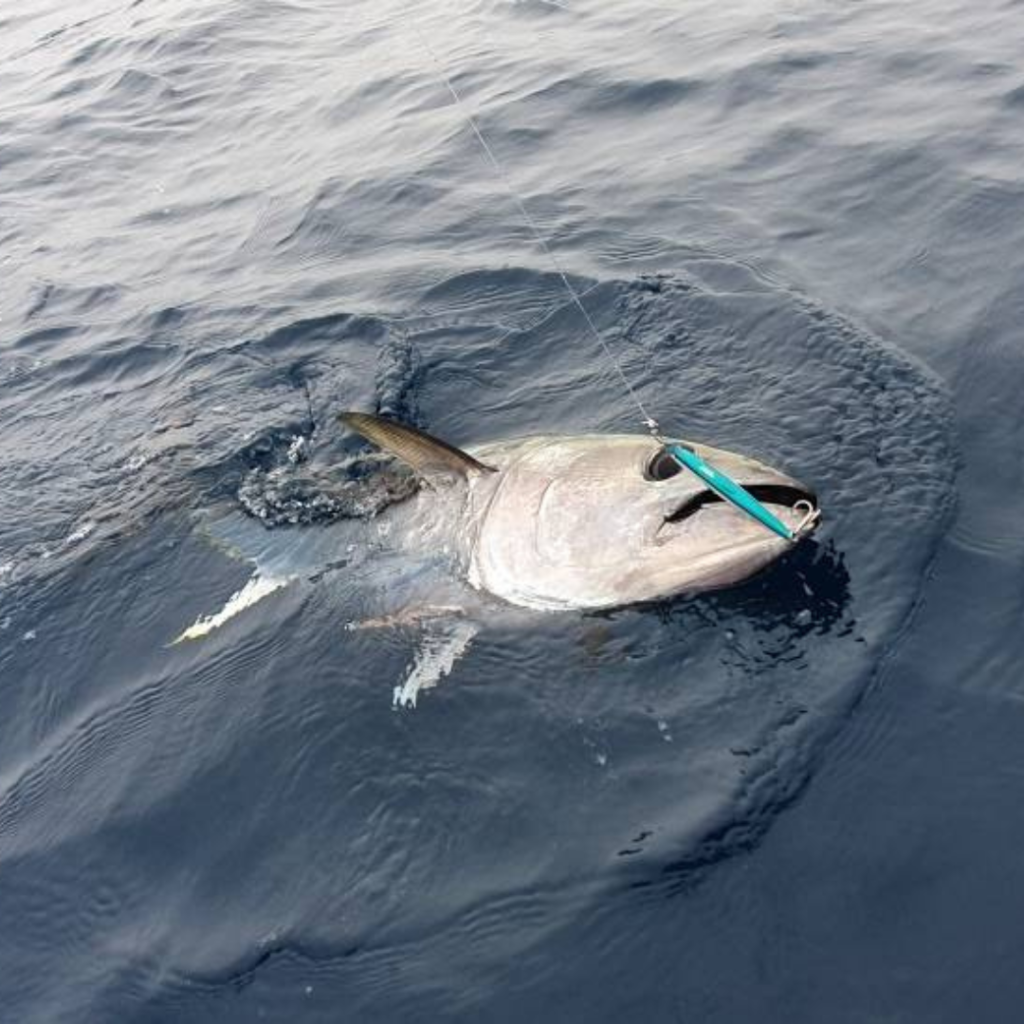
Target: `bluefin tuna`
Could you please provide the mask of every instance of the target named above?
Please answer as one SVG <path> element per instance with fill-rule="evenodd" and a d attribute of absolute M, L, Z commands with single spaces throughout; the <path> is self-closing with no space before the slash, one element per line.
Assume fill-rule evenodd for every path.
<path fill-rule="evenodd" d="M 678 438 L 666 443 L 644 435 L 547 435 L 505 440 L 461 450 L 411 427 L 364 413 L 341 413 L 342 423 L 409 464 L 428 483 L 402 512 L 398 535 L 410 550 L 442 546 L 455 554 L 455 562 L 471 585 L 515 605 L 541 610 L 605 609 L 730 586 L 750 577 L 786 552 L 792 545 L 720 497 L 667 453 L 668 443 L 683 443 L 750 492 L 785 525 L 796 531 L 817 499 L 812 491 L 793 477 L 749 457 Z"/>
<path fill-rule="evenodd" d="M 418 693 L 447 675 L 495 606 L 541 612 L 610 609 L 731 586 L 750 577 L 786 553 L 793 545 L 719 496 L 670 454 L 669 445 L 682 444 L 746 489 L 801 540 L 817 523 L 816 494 L 792 476 L 750 457 L 684 439 L 662 440 L 635 434 L 542 435 L 499 440 L 459 449 L 422 431 L 387 418 L 360 412 L 343 412 L 341 422 L 409 467 L 422 485 L 394 491 L 400 498 L 363 521 L 299 528 L 300 536 L 228 516 L 208 529 L 214 540 L 254 563 L 254 577 L 216 613 L 196 620 L 177 640 L 199 639 L 269 594 L 298 579 L 320 580 L 329 569 L 353 568 L 383 606 L 348 626 L 355 629 L 412 626 L 421 632 L 417 657 L 404 682 L 395 688 L 395 704 L 415 705 Z M 367 566 L 374 563 L 388 568 L 375 578 Z M 346 552 L 338 554 L 339 536 Z"/>

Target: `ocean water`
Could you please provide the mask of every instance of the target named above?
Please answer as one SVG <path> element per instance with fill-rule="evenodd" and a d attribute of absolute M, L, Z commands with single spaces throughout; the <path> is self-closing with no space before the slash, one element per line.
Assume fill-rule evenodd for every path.
<path fill-rule="evenodd" d="M 1024 514 L 1024 7 L 1008 0 L 885 3 L 497 0 L 457 2 L 39 2 L 0 5 L 0 1017 L 15 1022 L 225 1022 L 1018 1021 L 1023 998 Z M 342 408 L 383 409 L 460 445 L 531 433 L 642 430 L 636 408 L 568 296 L 561 267 L 630 380 L 665 430 L 758 456 L 815 485 L 826 515 L 816 537 L 740 588 L 610 613 L 494 617 L 471 639 L 417 626 L 350 628 L 406 584 L 410 567 L 376 563 L 364 523 L 350 516 L 364 457 L 334 419 Z M 277 587 L 198 640 L 171 642 L 245 589 L 255 558 Z M 394 690 L 424 663 L 451 670 L 412 707 L 395 707 Z M 466 121 L 470 114 L 504 170 L 496 174 Z M 546 245 L 532 235 L 507 185 L 527 208 Z"/>

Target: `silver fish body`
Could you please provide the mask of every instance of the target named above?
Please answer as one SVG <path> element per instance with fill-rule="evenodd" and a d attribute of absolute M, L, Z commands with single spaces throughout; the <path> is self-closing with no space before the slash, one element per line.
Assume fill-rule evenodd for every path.
<path fill-rule="evenodd" d="M 468 453 L 489 469 L 422 490 L 400 533 L 409 549 L 445 548 L 473 586 L 520 607 L 545 610 L 610 608 L 728 586 L 749 578 L 793 546 L 708 490 L 704 483 L 665 454 L 663 444 L 642 435 L 533 436 L 476 446 Z M 784 523 L 794 529 L 804 515 L 793 507 L 798 501 L 814 501 L 814 496 L 801 482 L 752 458 L 684 441 L 719 470 L 752 491 Z"/>
<path fill-rule="evenodd" d="M 723 499 L 669 454 L 666 444 L 642 435 L 534 436 L 479 445 L 466 452 L 411 427 L 370 413 L 341 413 L 342 422 L 408 464 L 424 483 L 413 495 L 366 519 L 341 521 L 296 537 L 289 531 L 268 531 L 258 522 L 231 514 L 207 526 L 211 540 L 253 563 L 253 577 L 215 614 L 201 617 L 174 642 L 204 637 L 265 596 L 300 578 L 315 579 L 341 565 L 349 568 L 360 583 L 359 615 L 348 623 L 350 630 L 415 625 L 421 632 L 415 663 L 392 697 L 397 706 L 415 705 L 419 693 L 435 685 L 465 653 L 484 616 L 499 611 L 468 586 L 526 610 L 608 609 L 728 586 L 748 578 L 789 550 L 792 544 Z M 745 488 L 786 526 L 814 525 L 797 503 L 815 501 L 814 495 L 795 479 L 754 459 L 699 444 L 687 443 L 704 461 Z"/>

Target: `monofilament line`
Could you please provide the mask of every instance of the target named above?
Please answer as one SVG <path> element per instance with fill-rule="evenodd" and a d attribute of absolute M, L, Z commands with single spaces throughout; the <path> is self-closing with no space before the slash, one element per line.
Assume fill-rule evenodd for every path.
<path fill-rule="evenodd" d="M 536 223 L 483 134 L 468 106 L 455 86 L 429 41 L 418 25 L 413 22 L 412 26 L 454 102 L 456 109 L 460 112 L 535 239 L 551 263 L 573 302 L 639 411 L 646 427 L 653 432 L 659 431 L 657 421 L 648 413 L 641 399 L 597 327 L 553 250 L 545 239 Z"/>

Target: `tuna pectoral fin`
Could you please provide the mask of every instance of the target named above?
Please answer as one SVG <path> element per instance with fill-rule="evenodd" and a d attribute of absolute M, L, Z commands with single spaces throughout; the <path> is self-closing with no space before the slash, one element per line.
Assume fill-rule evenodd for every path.
<path fill-rule="evenodd" d="M 464 619 L 443 619 L 431 623 L 424 632 L 417 646 L 413 663 L 404 682 L 394 688 L 393 703 L 395 707 L 415 707 L 419 693 L 434 686 L 451 672 L 456 662 L 468 649 L 479 628 L 474 622 Z"/>
<path fill-rule="evenodd" d="M 468 454 L 426 433 L 384 417 L 358 412 L 341 412 L 338 417 L 341 422 L 373 443 L 401 459 L 419 474 L 454 472 L 464 476 L 472 472 L 482 473 L 495 472 L 494 468 L 480 462 Z"/>
<path fill-rule="evenodd" d="M 350 622 L 345 628 L 350 631 L 356 631 L 414 626 L 440 619 L 458 617 L 464 614 L 464 609 L 460 606 L 453 605 L 422 604 L 407 606 L 396 612 L 376 617 Z"/>

